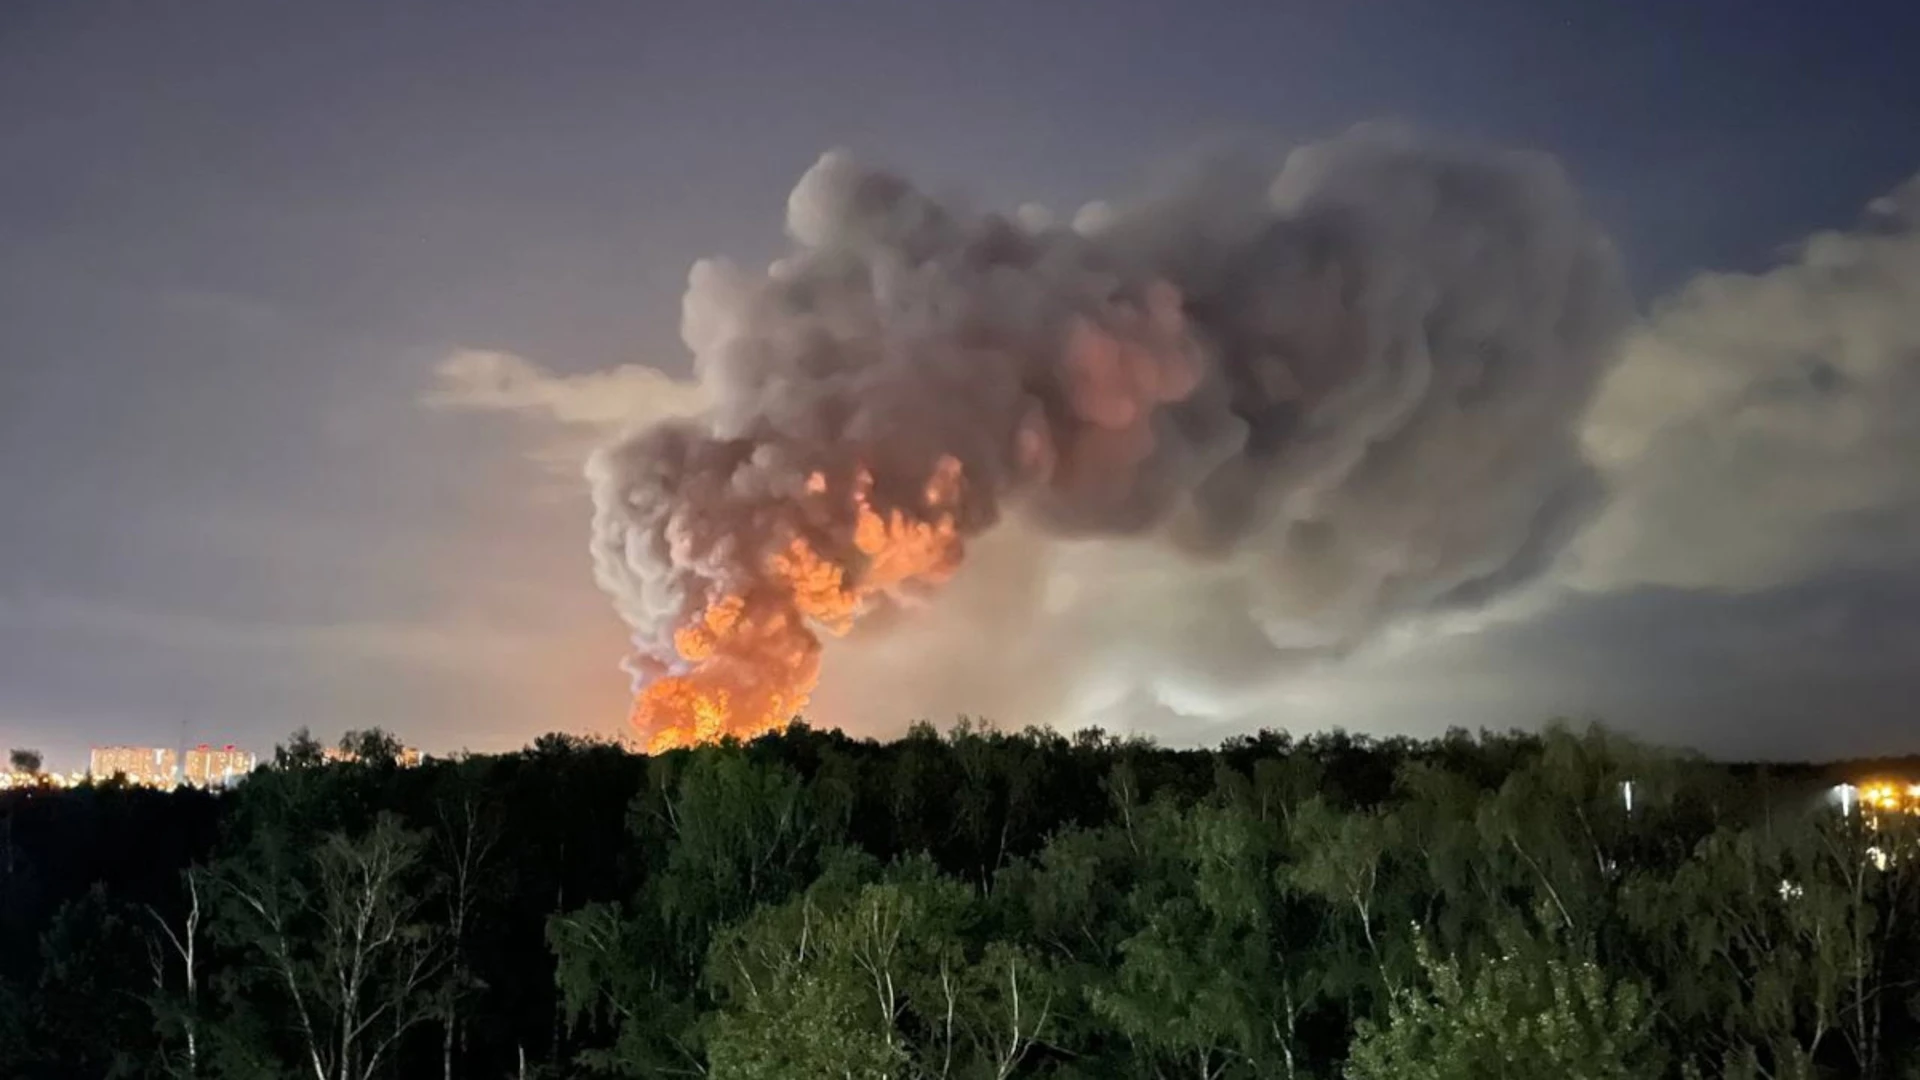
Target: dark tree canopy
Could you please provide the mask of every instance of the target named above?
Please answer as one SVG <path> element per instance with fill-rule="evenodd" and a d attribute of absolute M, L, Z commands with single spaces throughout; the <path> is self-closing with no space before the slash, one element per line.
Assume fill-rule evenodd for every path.
<path fill-rule="evenodd" d="M 649 758 L 591 738 L 546 735 L 524 751 L 395 766 L 400 740 L 379 729 L 350 734 L 333 756 L 302 730 L 234 791 L 165 793 L 113 784 L 0 795 L 0 1076 L 30 1080 L 96 1077 L 766 1077 L 1302 1078 L 1380 1080 L 1896 1077 L 1920 1052 L 1920 1004 L 1906 988 L 1920 949 L 1920 818 L 1845 813 L 1826 795 L 1845 769 L 1721 765 L 1657 752 L 1599 729 L 1401 739 L 1259 733 L 1208 751 L 1169 750 L 1138 739 L 962 724 L 881 743 L 806 728 Z"/>
<path fill-rule="evenodd" d="M 311 767 L 323 764 L 325 760 L 325 748 L 310 732 L 305 726 L 293 731 L 286 743 L 276 746 L 274 756 L 275 767 L 283 769 Z"/>
<path fill-rule="evenodd" d="M 379 727 L 361 730 L 350 730 L 344 733 L 338 744 L 338 750 L 350 760 L 370 764 L 391 764 L 398 760 L 404 747 L 398 737 Z"/>

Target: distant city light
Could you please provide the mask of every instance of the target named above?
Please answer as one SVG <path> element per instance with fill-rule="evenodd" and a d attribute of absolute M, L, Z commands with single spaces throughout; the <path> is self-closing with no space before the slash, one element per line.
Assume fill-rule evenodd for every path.
<path fill-rule="evenodd" d="M 0 772 L 0 790 L 28 790 L 59 789 L 79 786 L 87 781 L 86 773 L 61 773 L 43 770 L 38 772 L 20 771 L 10 771 Z"/>
<path fill-rule="evenodd" d="M 1842 816 L 1847 818 L 1852 816 L 1854 806 L 1858 800 L 1858 789 L 1850 783 L 1840 783 L 1831 789 L 1830 796 L 1840 804 Z"/>
<path fill-rule="evenodd" d="M 91 748 L 87 774 L 97 782 L 117 778 L 130 785 L 168 789 L 183 786 L 210 788 L 228 786 L 249 774 L 257 763 L 255 755 L 230 743 L 217 750 L 210 744 L 201 744 L 186 751 L 182 761 L 173 749 L 153 747 L 107 746 Z"/>
<path fill-rule="evenodd" d="M 1861 785 L 1858 789 L 1858 802 L 1866 810 L 1888 813 L 1920 813 L 1920 785 L 1883 780 Z"/>
<path fill-rule="evenodd" d="M 72 788 L 89 783 L 116 781 L 132 786 L 171 790 L 179 787 L 224 788 L 241 781 L 259 765 L 256 755 L 233 744 L 199 743 L 183 753 L 167 747 L 113 745 L 90 747 L 86 770 L 71 773 L 0 771 L 0 791 Z M 426 756 L 416 747 L 399 747 L 394 762 L 402 768 L 418 767 Z M 355 761 L 353 753 L 330 747 L 322 752 L 327 762 Z"/>
<path fill-rule="evenodd" d="M 141 786 L 172 787 L 177 783 L 177 756 L 174 749 L 151 747 L 117 746 L 92 747 L 89 757 L 88 773 L 97 779 L 104 780 L 117 776 L 123 777 L 127 783 Z"/>
<path fill-rule="evenodd" d="M 204 746 L 188 752 L 183 771 L 183 781 L 192 786 L 209 788 L 227 786 L 253 771 L 256 764 L 255 754 L 239 750 L 229 744 L 223 749 L 214 749 Z"/>

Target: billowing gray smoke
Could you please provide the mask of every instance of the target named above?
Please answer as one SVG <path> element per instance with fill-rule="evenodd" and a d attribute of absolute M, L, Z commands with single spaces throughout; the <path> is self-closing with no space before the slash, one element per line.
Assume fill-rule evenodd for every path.
<path fill-rule="evenodd" d="M 1628 310 L 1614 257 L 1552 160 L 1434 143 L 1395 130 L 1365 129 L 1290 153 L 1276 176 L 1205 169 L 1171 194 L 1085 213 L 1072 229 L 953 212 L 893 175 L 829 154 L 802 178 L 787 206 L 793 252 L 759 275 L 702 263 L 687 295 L 683 330 L 713 405 L 706 415 L 642 430 L 592 460 L 596 574 L 634 630 L 637 722 L 657 747 L 726 732 L 752 734 L 799 711 L 819 674 L 819 630 L 842 631 L 858 616 L 918 600 L 955 570 L 967 542 L 1013 514 L 1052 536 L 1129 536 L 1180 559 L 1244 563 L 1256 591 L 1259 629 L 1282 652 L 1339 653 L 1397 614 L 1481 602 L 1544 567 L 1595 502 L 1599 488 L 1577 445 L 1577 424 Z"/>

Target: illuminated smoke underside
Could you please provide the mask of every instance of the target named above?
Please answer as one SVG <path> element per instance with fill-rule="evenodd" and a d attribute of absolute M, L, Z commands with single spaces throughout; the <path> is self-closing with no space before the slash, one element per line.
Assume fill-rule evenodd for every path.
<path fill-rule="evenodd" d="M 1245 169 L 1201 170 L 1176 192 L 1087 215 L 1075 230 L 953 212 L 889 174 L 828 154 L 801 181 L 787 204 L 792 253 L 757 275 L 717 262 L 694 267 L 682 327 L 714 407 L 697 420 L 661 423 L 602 451 L 591 461 L 596 575 L 634 631 L 635 724 L 652 749 L 768 730 L 802 711 L 820 672 L 820 633 L 844 633 L 864 612 L 923 601 L 961 565 L 967 542 L 1014 512 L 1059 535 L 1126 536 L 1179 549 L 1187 559 L 1239 559 L 1258 566 L 1248 601 L 1277 650 L 1337 655 L 1398 614 L 1483 601 L 1544 567 L 1593 505 L 1599 489 L 1579 451 L 1575 428 L 1626 311 L 1613 256 L 1552 162 L 1537 155 L 1475 151 L 1369 128 L 1293 152 L 1276 174 L 1251 182 Z"/>

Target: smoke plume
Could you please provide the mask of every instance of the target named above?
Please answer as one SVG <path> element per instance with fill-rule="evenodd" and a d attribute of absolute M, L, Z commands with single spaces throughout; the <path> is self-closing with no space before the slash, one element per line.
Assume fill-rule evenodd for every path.
<path fill-rule="evenodd" d="M 633 630 L 637 725 L 656 749 L 728 733 L 752 735 L 801 712 L 819 675 L 822 636 L 923 603 L 960 567 L 969 543 L 1016 515 L 1026 530 L 1057 538 L 1124 538 L 1214 584 L 1213 567 L 1234 566 L 1236 587 L 1220 591 L 1220 626 L 1254 631 L 1278 654 L 1337 656 L 1398 615 L 1482 602 L 1543 569 L 1595 504 L 1600 488 L 1581 453 L 1578 424 L 1628 310 L 1613 254 L 1551 159 L 1435 143 L 1396 130 L 1364 129 L 1290 153 L 1275 175 L 1228 167 L 1199 170 L 1172 191 L 1082 214 L 1069 229 L 1026 216 L 969 215 L 936 203 L 899 177 L 829 153 L 800 180 L 786 207 L 791 252 L 759 274 L 705 261 L 693 269 L 682 326 L 710 407 L 698 417 L 654 424 L 591 459 L 596 576 Z M 1202 626 L 1177 646 L 1204 664 L 1211 637 Z"/>

